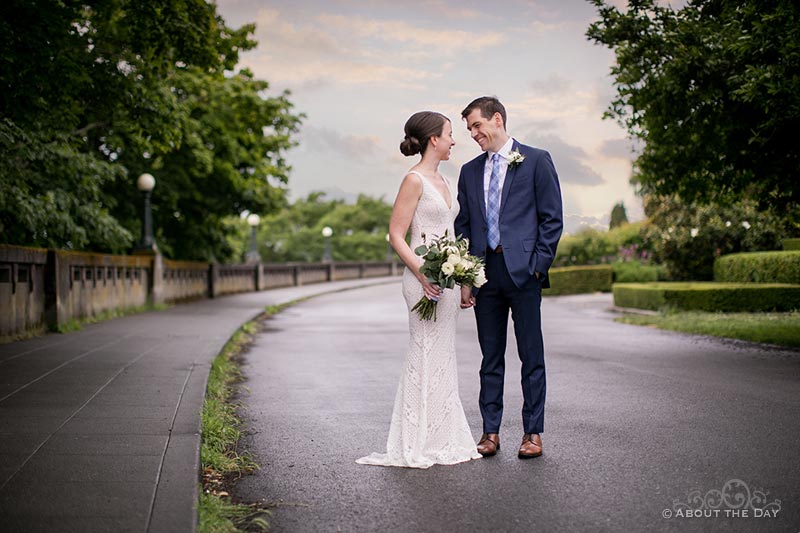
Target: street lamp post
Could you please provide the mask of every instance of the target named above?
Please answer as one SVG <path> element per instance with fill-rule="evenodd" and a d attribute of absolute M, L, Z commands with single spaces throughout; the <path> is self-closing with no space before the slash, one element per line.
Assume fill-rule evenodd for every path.
<path fill-rule="evenodd" d="M 142 192 L 143 198 L 143 221 L 141 239 L 140 244 L 134 249 L 134 253 L 143 254 L 156 254 L 158 251 L 153 236 L 151 204 L 150 200 L 153 188 L 155 187 L 156 181 L 154 177 L 148 173 L 143 173 L 138 177 L 137 184 L 137 188 Z"/>
<path fill-rule="evenodd" d="M 261 258 L 257 248 L 257 228 L 260 223 L 260 218 L 258 214 L 250 214 L 247 218 L 247 222 L 251 228 L 250 248 L 246 256 L 246 263 L 260 263 Z"/>
<path fill-rule="evenodd" d="M 330 241 L 333 231 L 329 226 L 325 226 L 322 230 L 322 235 L 325 240 L 325 247 L 322 262 L 332 262 L 332 258 Z"/>

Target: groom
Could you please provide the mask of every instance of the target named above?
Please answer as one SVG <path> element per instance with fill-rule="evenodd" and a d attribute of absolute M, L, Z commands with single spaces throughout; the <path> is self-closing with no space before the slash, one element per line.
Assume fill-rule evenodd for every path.
<path fill-rule="evenodd" d="M 470 103 L 462 112 L 467 128 L 484 153 L 462 167 L 458 184 L 459 214 L 455 222 L 455 232 L 470 240 L 470 254 L 485 258 L 487 283 L 477 291 L 462 286 L 461 308 L 474 307 L 482 356 L 479 405 L 483 421 L 483 434 L 476 450 L 484 456 L 494 456 L 500 448 L 499 432 L 503 409 L 503 391 L 508 317 L 511 310 L 519 355 L 522 362 L 521 382 L 524 400 L 522 411 L 524 434 L 518 455 L 521 459 L 541 456 L 545 397 L 545 373 L 543 341 L 541 327 L 541 289 L 549 286 L 548 274 L 562 230 L 562 203 L 558 177 L 550 154 L 546 151 L 521 144 L 506 133 L 506 110 L 496 97 L 481 97 Z"/>

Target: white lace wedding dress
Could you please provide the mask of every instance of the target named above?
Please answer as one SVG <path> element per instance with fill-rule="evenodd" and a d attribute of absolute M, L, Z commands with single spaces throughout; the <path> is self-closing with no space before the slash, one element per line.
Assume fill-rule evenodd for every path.
<path fill-rule="evenodd" d="M 387 453 L 373 453 L 356 461 L 360 464 L 427 468 L 435 464 L 449 465 L 480 458 L 464 413 L 458 390 L 458 380 L 455 349 L 456 322 L 460 308 L 460 290 L 445 289 L 437 305 L 437 320 L 423 321 L 411 309 L 424 294 L 421 284 L 407 268 L 403 275 L 402 290 L 409 312 L 410 343 L 395 400 L 387 444 Z M 410 225 L 411 238 L 410 245 L 412 250 L 422 244 L 422 234 L 431 237 L 447 234 L 453 236 L 453 223 L 459 209 L 454 187 L 447 183 L 451 207 L 448 208 L 444 198 L 425 176 L 415 171 L 410 171 L 422 177 L 423 190 Z"/>

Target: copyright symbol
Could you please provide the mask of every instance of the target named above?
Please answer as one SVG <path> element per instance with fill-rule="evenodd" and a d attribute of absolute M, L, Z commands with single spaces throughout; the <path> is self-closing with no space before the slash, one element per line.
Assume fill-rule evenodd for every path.
<path fill-rule="evenodd" d="M 662 513 L 663 518 L 668 519 L 670 519 L 671 518 L 673 513 L 672 510 L 668 509 L 664 509 Z"/>

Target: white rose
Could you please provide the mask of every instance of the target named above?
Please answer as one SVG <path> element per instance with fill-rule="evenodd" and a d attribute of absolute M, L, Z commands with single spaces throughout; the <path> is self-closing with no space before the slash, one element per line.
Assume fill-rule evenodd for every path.
<path fill-rule="evenodd" d="M 456 253 L 451 253 L 448 257 L 447 261 L 446 262 L 454 266 L 458 265 L 461 261 L 461 256 Z"/>
<path fill-rule="evenodd" d="M 476 274 L 474 283 L 473 284 L 474 287 L 479 288 L 486 283 L 486 279 L 484 270 L 481 267 Z"/>
<path fill-rule="evenodd" d="M 460 264 L 461 268 L 466 271 L 470 270 L 474 265 L 471 261 L 465 259 L 461 259 Z"/>
<path fill-rule="evenodd" d="M 448 262 L 446 262 L 442 264 L 441 269 L 442 273 L 446 275 L 452 275 L 454 271 L 454 265 Z"/>

